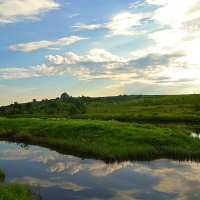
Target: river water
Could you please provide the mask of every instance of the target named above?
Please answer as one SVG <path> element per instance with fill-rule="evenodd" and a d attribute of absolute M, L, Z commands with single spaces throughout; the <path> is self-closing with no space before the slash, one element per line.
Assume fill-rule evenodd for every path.
<path fill-rule="evenodd" d="M 188 162 L 179 162 L 162 159 L 149 162 L 128 162 L 108 164 L 101 161 L 89 159 L 83 159 L 69 155 L 63 155 L 45 148 L 34 146 L 23 147 L 14 143 L 0 142 L 0 168 L 6 172 L 6 183 L 15 183 L 28 184 L 32 191 L 41 195 L 43 200 L 62 200 L 71 199 L 69 200 L 84 199 L 92 200 L 107 199 L 119 200 L 146 199 L 158 200 L 167 199 L 179 199 L 183 200 L 186 199 L 195 200 L 200 198 L 200 164 Z"/>

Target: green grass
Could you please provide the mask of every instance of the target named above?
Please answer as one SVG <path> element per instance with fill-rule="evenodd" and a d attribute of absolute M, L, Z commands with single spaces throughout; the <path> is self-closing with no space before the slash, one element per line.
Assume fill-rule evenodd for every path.
<path fill-rule="evenodd" d="M 4 171 L 0 169 L 0 200 L 36 200 L 37 198 L 37 196 L 33 195 L 28 187 L 28 186 L 17 184 L 5 184 L 3 183 L 5 179 L 5 173 Z"/>
<path fill-rule="evenodd" d="M 138 160 L 159 158 L 192 159 L 200 159 L 200 139 L 191 137 L 190 132 L 180 125 L 173 125 L 169 127 L 159 127 L 154 125 L 138 124 L 124 123 L 113 121 L 85 120 L 48 119 L 36 119 L 32 118 L 28 119 L 14 119 L 0 118 L 0 138 L 3 140 L 9 140 L 19 142 L 26 142 L 30 144 L 36 144 L 49 147 L 58 151 L 77 155 L 81 157 L 88 157 L 100 159 L 107 161 L 120 160 Z"/>
<path fill-rule="evenodd" d="M 0 184 L 0 200 L 33 200 L 32 194 L 31 193 L 27 186 L 25 186 L 17 184 Z"/>
<path fill-rule="evenodd" d="M 113 119 L 124 122 L 131 122 L 129 121 L 153 123 L 151 122 L 160 123 L 178 123 L 182 122 L 189 123 L 200 123 L 200 95 L 174 95 L 164 96 L 160 96 L 142 96 L 134 97 L 128 96 L 124 99 L 114 101 L 93 101 L 86 103 L 85 107 L 87 112 L 84 114 L 78 114 L 72 117 L 74 118 L 89 119 L 99 119 L 108 120 Z"/>

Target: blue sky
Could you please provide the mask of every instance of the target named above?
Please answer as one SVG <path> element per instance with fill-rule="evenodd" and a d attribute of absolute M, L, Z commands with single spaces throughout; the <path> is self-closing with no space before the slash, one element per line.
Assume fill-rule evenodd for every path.
<path fill-rule="evenodd" d="M 200 0 L 121 0 L 78 0 L 74 1 L 56 0 L 0 0 L 0 105 L 5 105 L 15 101 L 22 102 L 30 101 L 34 98 L 39 99 L 58 97 L 63 91 L 75 96 L 100 96 L 126 94 L 167 94 L 200 93 L 200 62 L 199 58 L 200 46 Z"/>

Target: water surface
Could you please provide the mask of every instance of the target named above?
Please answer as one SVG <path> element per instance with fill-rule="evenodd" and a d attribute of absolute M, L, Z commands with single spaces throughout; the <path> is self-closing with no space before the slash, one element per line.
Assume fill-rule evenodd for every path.
<path fill-rule="evenodd" d="M 33 191 L 39 191 L 44 200 L 88 199 L 88 200 L 111 199 L 117 200 L 148 199 L 156 200 L 165 199 L 199 199 L 200 195 L 200 166 L 198 163 L 184 162 L 179 162 L 162 159 L 149 162 L 128 162 L 109 164 L 96 160 L 87 159 L 83 160 L 77 157 L 57 153 L 46 148 L 35 146 L 24 147 L 14 143 L 0 142 L 0 168 L 6 172 L 6 183 L 20 183 L 30 185 Z"/>

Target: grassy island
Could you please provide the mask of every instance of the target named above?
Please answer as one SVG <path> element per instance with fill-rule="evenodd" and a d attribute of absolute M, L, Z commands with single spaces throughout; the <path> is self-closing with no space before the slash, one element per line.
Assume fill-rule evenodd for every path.
<path fill-rule="evenodd" d="M 191 132 L 187 130 L 181 125 L 174 125 L 171 127 L 160 127 L 157 125 L 153 125 L 130 123 L 125 123 L 114 121 L 84 120 L 49 119 L 39 119 L 33 118 L 25 119 L 21 118 L 15 119 L 0 118 L 0 136 L 1 140 L 6 140 L 18 142 L 24 142 L 30 144 L 35 144 L 52 148 L 65 153 L 77 155 L 81 157 L 87 157 L 99 159 L 107 161 L 122 160 L 147 160 L 157 158 L 193 159 L 197 159 L 200 158 L 200 139 L 191 137 Z"/>

